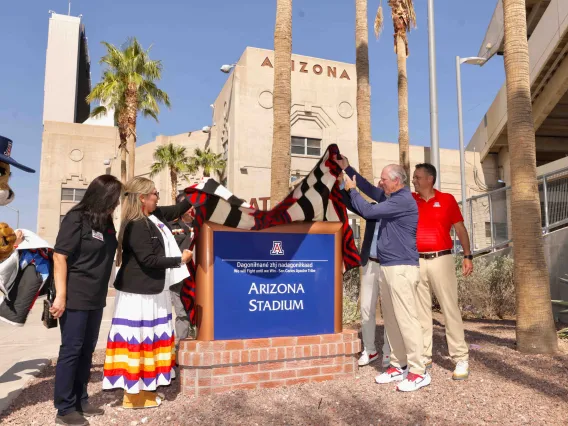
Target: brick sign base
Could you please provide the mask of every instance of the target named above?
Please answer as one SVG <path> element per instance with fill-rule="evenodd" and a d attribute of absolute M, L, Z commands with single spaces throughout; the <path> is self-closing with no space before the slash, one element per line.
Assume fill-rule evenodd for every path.
<path fill-rule="evenodd" d="M 309 382 L 316 382 L 353 377 L 357 370 L 357 355 L 360 351 L 361 343 L 355 330 L 346 330 L 341 333 L 310 336 L 231 340 L 205 341 L 185 340 L 180 343 L 179 359 L 182 393 L 189 396 L 200 396 L 240 389 L 252 389 L 288 386 Z"/>

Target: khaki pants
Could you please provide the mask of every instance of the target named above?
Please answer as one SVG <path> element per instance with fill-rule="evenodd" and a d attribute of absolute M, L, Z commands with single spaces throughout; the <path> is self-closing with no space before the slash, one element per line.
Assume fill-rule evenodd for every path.
<path fill-rule="evenodd" d="M 373 261 L 369 260 L 363 268 L 363 273 L 361 281 L 361 296 L 360 298 L 361 304 L 362 333 L 364 350 L 371 354 L 376 352 L 375 340 L 376 324 L 376 312 L 377 302 L 379 295 L 380 269 L 380 265 Z M 388 341 L 385 327 L 384 336 L 384 341 L 382 349 L 382 355 L 390 355 L 391 350 Z"/>
<path fill-rule="evenodd" d="M 440 304 L 444 316 L 446 332 L 446 338 L 450 356 L 455 362 L 468 360 L 468 348 L 465 340 L 463 324 L 458 302 L 457 280 L 453 255 L 446 255 L 432 259 L 420 259 L 420 282 L 418 286 L 418 294 L 419 316 L 423 331 L 424 346 L 423 355 L 428 361 L 432 356 L 432 335 L 433 331 L 432 316 L 432 292 L 434 293 Z"/>
<path fill-rule="evenodd" d="M 425 366 L 422 358 L 423 342 L 423 335 L 418 317 L 418 307 L 416 291 L 420 276 L 418 266 L 411 266 L 401 265 L 399 266 L 381 266 L 381 277 L 380 281 L 381 293 L 381 299 L 386 330 L 392 351 L 391 356 L 391 364 L 396 367 L 408 366 L 411 373 L 422 375 L 425 373 Z"/>

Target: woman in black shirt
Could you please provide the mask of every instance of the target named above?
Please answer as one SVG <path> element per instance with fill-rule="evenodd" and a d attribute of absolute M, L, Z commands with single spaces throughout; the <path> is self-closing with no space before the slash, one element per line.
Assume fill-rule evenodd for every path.
<path fill-rule="evenodd" d="M 112 219 L 112 215 L 119 203 L 122 185 L 113 175 L 103 175 L 96 178 L 87 188 L 83 200 L 66 215 L 61 224 L 54 250 L 54 276 L 56 291 L 56 296 L 50 311 L 60 322 L 62 340 L 56 370 L 54 404 L 57 409 L 56 424 L 69 425 L 88 425 L 86 417 L 104 414 L 104 410 L 91 406 L 88 400 L 87 388 L 92 361 L 92 357 L 98 338 L 117 242 L 116 234 Z"/>

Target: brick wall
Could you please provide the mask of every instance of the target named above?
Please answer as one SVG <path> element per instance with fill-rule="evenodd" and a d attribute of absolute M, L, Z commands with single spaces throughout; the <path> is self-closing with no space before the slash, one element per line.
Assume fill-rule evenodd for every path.
<path fill-rule="evenodd" d="M 348 378 L 353 377 L 357 370 L 357 355 L 360 351 L 361 344 L 356 331 L 348 330 L 341 333 L 310 336 L 233 340 L 207 341 L 186 340 L 181 342 L 178 362 L 180 366 L 182 391 L 187 396 L 200 396 L 223 392 L 235 389 L 253 389 L 292 385 L 309 382 Z"/>

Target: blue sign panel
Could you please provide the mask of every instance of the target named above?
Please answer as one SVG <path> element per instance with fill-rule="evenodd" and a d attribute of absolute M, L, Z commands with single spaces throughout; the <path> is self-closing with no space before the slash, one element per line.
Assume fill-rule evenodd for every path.
<path fill-rule="evenodd" d="M 308 335 L 334 333 L 334 273 L 335 269 L 334 234 L 298 234 L 284 233 L 230 232 L 216 231 L 214 235 L 214 336 L 216 340 L 229 339 Z"/>

